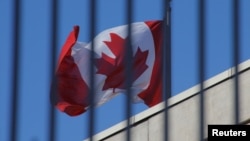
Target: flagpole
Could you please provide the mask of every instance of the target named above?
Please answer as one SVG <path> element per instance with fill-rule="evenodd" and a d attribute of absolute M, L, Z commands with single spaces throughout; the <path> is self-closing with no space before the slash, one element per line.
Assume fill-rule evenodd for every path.
<path fill-rule="evenodd" d="M 163 32 L 163 95 L 165 102 L 165 110 L 164 130 L 165 134 L 164 135 L 165 141 L 167 141 L 169 140 L 168 125 L 169 127 L 168 116 L 168 100 L 171 96 L 172 88 L 172 80 L 171 75 L 172 77 L 172 70 L 171 72 L 172 67 L 171 62 L 171 23 L 171 5 L 172 1 L 170 0 L 165 0 L 163 6 L 164 19 Z"/>

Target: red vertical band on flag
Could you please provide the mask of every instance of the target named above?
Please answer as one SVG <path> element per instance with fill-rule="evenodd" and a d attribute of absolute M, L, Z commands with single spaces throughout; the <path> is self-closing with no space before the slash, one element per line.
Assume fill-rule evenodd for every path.
<path fill-rule="evenodd" d="M 80 114 L 86 111 L 86 107 L 88 106 L 88 100 L 87 102 L 88 96 L 88 87 L 84 80 L 82 78 L 80 72 L 71 55 L 72 48 L 75 44 L 77 40 L 79 31 L 79 26 L 75 26 L 74 29 L 69 35 L 63 47 L 59 58 L 59 62 L 56 74 L 57 79 L 57 83 L 56 106 L 59 110 L 64 112 L 71 116 L 75 116 Z"/>
<path fill-rule="evenodd" d="M 155 50 L 155 60 L 153 68 L 153 70 L 150 82 L 148 87 L 145 91 L 141 92 L 138 96 L 142 99 L 143 99 L 144 103 L 150 107 L 151 107 L 161 102 L 163 98 L 162 97 L 162 56 L 162 21 L 148 21 L 144 23 L 146 23 L 151 31 L 154 40 Z"/>

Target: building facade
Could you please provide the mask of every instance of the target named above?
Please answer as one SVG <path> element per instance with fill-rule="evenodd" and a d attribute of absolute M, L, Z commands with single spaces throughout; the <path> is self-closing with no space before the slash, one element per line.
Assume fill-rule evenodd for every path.
<path fill-rule="evenodd" d="M 205 91 L 204 92 L 204 128 L 203 132 L 206 140 L 208 125 L 230 124 L 235 124 L 236 113 L 238 112 L 239 124 L 249 124 L 250 122 L 250 59 L 238 65 L 239 71 L 238 76 L 239 80 L 238 111 L 235 112 L 236 107 L 234 87 L 234 68 L 231 68 L 211 78 L 204 82 Z M 168 139 L 171 141 L 199 141 L 200 131 L 200 97 L 199 92 L 201 86 L 197 85 L 175 96 L 171 97 L 168 101 L 168 115 Z M 130 118 L 132 124 L 131 133 L 131 140 L 136 141 L 164 141 L 165 126 L 164 128 L 165 116 L 164 112 L 165 103 L 163 102 Z M 124 121 L 107 129 L 93 137 L 94 140 L 103 141 L 126 141 L 126 126 L 127 122 Z M 83 141 L 87 141 L 90 139 L 86 139 Z"/>

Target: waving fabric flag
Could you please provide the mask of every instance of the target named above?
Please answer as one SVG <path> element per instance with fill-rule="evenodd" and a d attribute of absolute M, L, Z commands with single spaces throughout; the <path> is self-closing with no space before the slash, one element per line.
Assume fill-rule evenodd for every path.
<path fill-rule="evenodd" d="M 131 89 L 133 97 L 132 101 L 135 103 L 142 102 L 151 107 L 162 101 L 162 75 L 161 55 L 162 49 L 162 21 L 148 21 L 144 22 L 137 22 L 131 24 L 132 29 L 131 33 L 132 41 L 133 58 L 132 65 L 132 85 Z M 85 43 L 77 41 L 79 31 L 79 27 L 75 26 L 73 30 L 69 35 L 61 51 L 57 68 L 56 73 L 57 84 L 56 89 L 56 94 L 53 94 L 53 102 L 59 110 L 66 113 L 71 116 L 79 115 L 83 113 L 88 109 L 89 103 L 88 99 L 89 97 L 90 78 L 89 65 L 90 65 L 91 43 Z M 125 43 L 127 36 L 127 25 L 123 25 L 105 30 L 96 36 L 93 41 L 95 45 L 94 50 L 95 58 L 93 63 L 95 71 L 94 73 L 95 77 L 95 106 L 101 105 L 120 93 L 125 94 L 126 90 L 125 84 L 126 80 L 125 71 L 126 64 L 125 53 Z"/>

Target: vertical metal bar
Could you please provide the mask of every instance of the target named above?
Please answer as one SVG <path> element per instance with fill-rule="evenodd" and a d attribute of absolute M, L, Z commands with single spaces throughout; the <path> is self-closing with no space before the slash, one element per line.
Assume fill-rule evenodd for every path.
<path fill-rule="evenodd" d="M 164 125 L 164 137 L 165 141 L 167 141 L 169 140 L 168 125 L 168 100 L 171 96 L 172 90 L 172 74 L 171 53 L 171 0 L 164 0 L 163 3 L 163 11 L 164 17 L 163 24 L 164 22 L 163 29 L 163 46 L 162 44 L 163 50 L 163 59 L 162 57 L 163 67 L 163 94 L 165 101 L 165 109 L 164 114 L 165 118 Z"/>
<path fill-rule="evenodd" d="M 126 62 L 126 68 L 125 72 L 126 78 L 126 98 L 126 117 L 127 121 L 126 136 L 126 140 L 129 141 L 131 140 L 131 123 L 130 118 L 132 114 L 131 102 L 132 98 L 131 99 L 132 93 L 131 95 L 132 91 L 131 89 L 132 83 L 132 74 L 133 76 L 132 67 L 132 62 L 133 54 L 131 42 L 132 42 L 131 32 L 132 28 L 131 25 L 132 21 L 133 9 L 133 5 L 132 0 L 127 0 L 126 10 L 127 14 L 126 17 L 126 21 L 128 26 L 127 31 L 128 35 L 126 43 L 126 52 L 125 56 Z"/>
<path fill-rule="evenodd" d="M 57 79 L 55 76 L 56 61 L 58 41 L 57 35 L 58 33 L 58 6 L 59 4 L 57 0 L 53 0 L 51 3 L 51 28 L 50 33 L 51 37 L 50 40 L 51 38 L 50 44 L 51 42 L 51 61 L 50 59 L 51 77 L 53 82 L 51 88 L 51 96 L 54 95 L 56 95 L 57 91 Z M 49 135 L 48 138 L 49 141 L 55 141 L 56 139 L 56 123 L 55 118 L 56 120 L 56 114 L 55 109 L 53 104 L 51 104 L 49 108 L 49 112 L 48 135 Z"/>
<path fill-rule="evenodd" d="M 125 105 L 126 111 L 127 126 L 126 131 L 126 140 L 129 141 L 131 140 L 131 123 L 130 118 L 132 114 L 131 101 L 132 97 L 131 99 L 132 93 L 131 89 L 132 83 L 132 77 L 134 77 L 130 74 L 134 74 L 132 72 L 132 62 L 133 54 L 131 42 L 132 42 L 131 34 L 132 26 L 131 28 L 132 19 L 133 9 L 133 5 L 132 0 L 127 0 L 127 11 L 126 21 L 128 26 L 127 30 L 128 36 L 126 42 L 126 62 L 126 68 L 125 72 L 126 78 L 126 107 Z"/>
<path fill-rule="evenodd" d="M 235 107 L 234 108 L 235 120 L 235 124 L 238 124 L 239 122 L 239 83 L 238 72 L 238 68 L 240 52 L 240 48 L 239 41 L 240 37 L 239 30 L 240 32 L 239 27 L 240 18 L 239 15 L 239 0 L 233 0 L 232 7 L 233 10 L 232 11 L 233 19 L 232 17 L 233 30 L 233 34 L 232 32 L 233 38 L 233 55 L 232 59 L 233 57 L 234 72 L 235 70 L 234 77 L 234 103 Z"/>
<path fill-rule="evenodd" d="M 204 121 L 205 116 L 204 107 L 204 89 L 205 71 L 205 60 L 206 56 L 205 51 L 206 46 L 205 41 L 206 37 L 205 36 L 205 31 L 206 15 L 205 13 L 206 9 L 205 4 L 205 0 L 199 0 L 199 5 L 198 3 L 199 8 L 198 15 L 199 20 L 198 38 L 199 36 L 198 45 L 198 65 L 199 76 L 200 90 L 200 117 L 199 115 L 200 121 L 200 125 L 199 129 L 200 133 L 200 141 L 203 141 L 204 139 Z"/>
<path fill-rule="evenodd" d="M 12 76 L 12 85 L 11 90 L 12 94 L 11 105 L 11 115 L 10 126 L 11 124 L 10 131 L 10 141 L 15 141 L 17 140 L 18 128 L 18 116 L 19 94 L 19 80 L 20 56 L 20 46 L 21 48 L 20 41 L 20 36 L 21 18 L 21 0 L 14 0 L 13 5 L 14 3 L 13 8 L 14 12 L 13 13 L 13 34 L 12 32 L 13 38 L 13 49 Z"/>
<path fill-rule="evenodd" d="M 96 29 L 96 0 L 90 0 L 90 32 L 90 39 L 92 40 L 91 49 L 90 61 L 91 61 L 89 65 L 90 77 L 90 83 L 89 100 L 90 104 L 89 115 L 89 133 L 90 141 L 93 141 L 93 137 L 95 128 L 95 108 L 94 110 L 95 102 L 95 90 L 94 85 L 95 87 L 94 70 L 94 65 L 93 67 L 94 61 L 94 53 L 95 45 L 94 40 Z"/>

